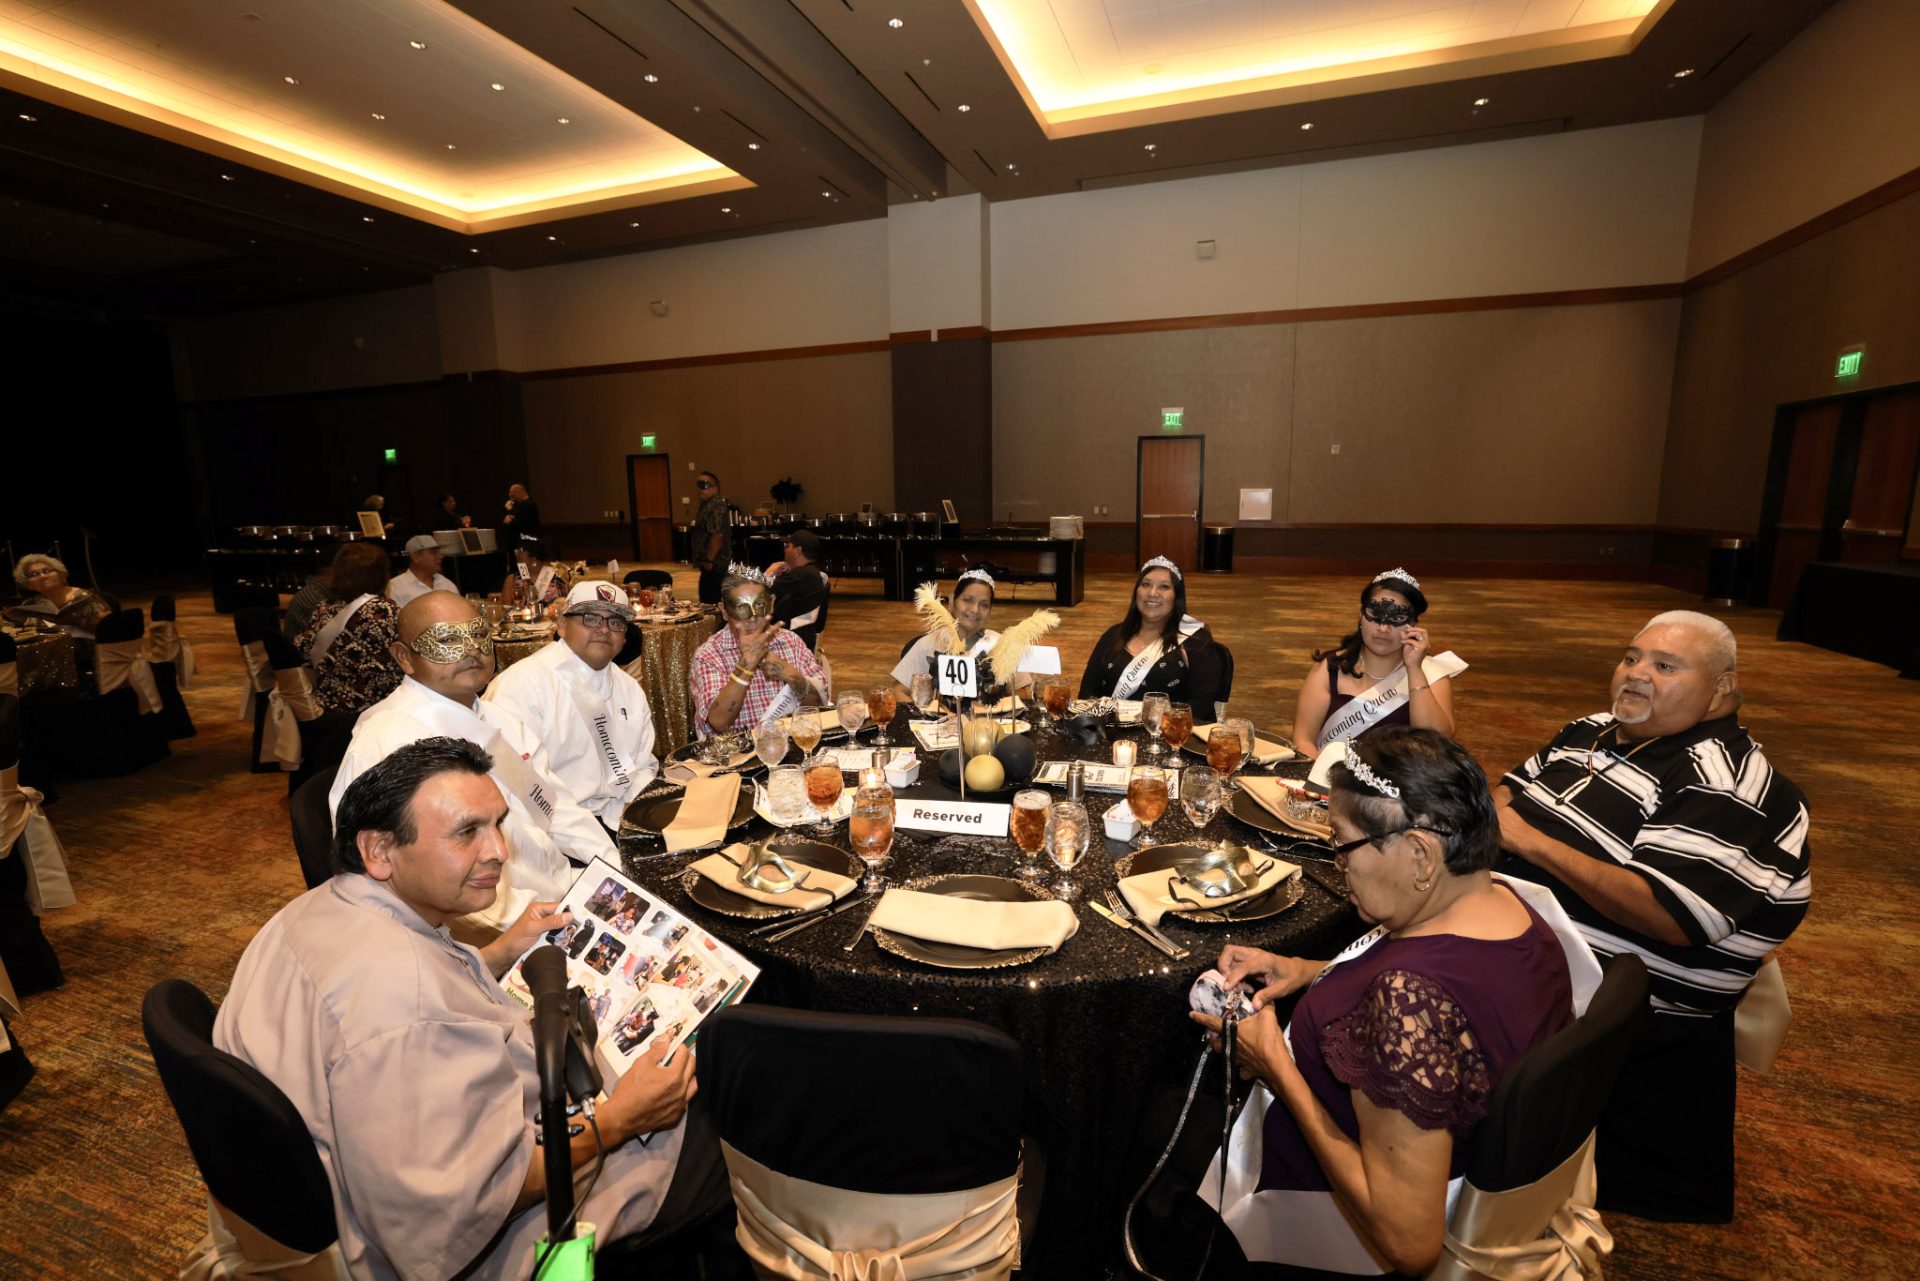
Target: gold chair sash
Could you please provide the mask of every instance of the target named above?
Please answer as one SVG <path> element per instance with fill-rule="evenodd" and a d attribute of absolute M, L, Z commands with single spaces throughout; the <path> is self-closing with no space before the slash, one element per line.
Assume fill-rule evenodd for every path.
<path fill-rule="evenodd" d="M 721 1141 L 738 1214 L 737 1239 L 761 1277 L 803 1281 L 992 1281 L 1008 1277 L 1019 1264 L 1019 1230 L 1015 1207 L 1019 1175 L 979 1188 L 954 1193 L 911 1195 L 852 1192 L 781 1175 Z"/>
<path fill-rule="evenodd" d="M 1777 957 L 1770 955 L 1757 972 L 1735 1010 L 1735 1059 L 1739 1065 L 1762 1076 L 1771 1074 L 1775 1060 L 1790 1028 L 1792 1011 L 1788 993 Z"/>
<path fill-rule="evenodd" d="M 1591 1134 L 1581 1148 L 1559 1166 L 1531 1185 L 1491 1194 L 1466 1183 L 1452 1215 L 1441 1259 L 1427 1281 L 1573 1281 L 1577 1278 L 1599 1279 L 1614 1242 L 1593 1205 L 1596 1184 L 1593 1157 L 1594 1138 Z"/>
<path fill-rule="evenodd" d="M 131 686 L 138 696 L 142 715 L 156 713 L 162 709 L 159 691 L 144 651 L 144 639 L 119 642 L 97 643 L 94 649 L 99 693 L 104 695 L 123 686 Z"/>
<path fill-rule="evenodd" d="M 190 643 L 180 636 L 175 623 L 162 621 L 150 624 L 146 637 L 145 653 L 150 664 L 171 662 L 175 665 L 176 683 L 180 689 L 189 689 L 195 669 L 194 651 Z"/>
<path fill-rule="evenodd" d="M 304 667 L 274 670 L 274 686 L 268 693 L 267 717 L 261 740 L 259 764 L 277 763 L 283 771 L 291 772 L 299 769 L 304 759 L 299 724 L 317 719 L 324 711 L 315 693 L 311 671 Z"/>
<path fill-rule="evenodd" d="M 245 1278 L 267 1281 L 351 1281 L 338 1243 L 317 1254 L 306 1254 L 277 1242 L 210 1196 L 208 1200 L 208 1230 L 179 1274 L 181 1281 L 224 1281 Z"/>
<path fill-rule="evenodd" d="M 273 672 L 263 641 L 253 641 L 240 646 L 246 670 L 238 719 L 245 722 L 251 722 L 255 716 L 256 697 L 270 690 L 274 684 Z"/>
<path fill-rule="evenodd" d="M 17 662 L 0 663 L 0 695 L 11 695 L 17 698 L 19 694 L 19 686 L 18 667 Z"/>
<path fill-rule="evenodd" d="M 29 905 L 36 914 L 74 905 L 76 899 L 71 884 L 64 849 L 41 807 L 43 795 L 37 790 L 18 783 L 18 762 L 0 771 L 0 858 L 8 857 L 24 835 L 23 851 L 27 861 L 26 896 Z"/>

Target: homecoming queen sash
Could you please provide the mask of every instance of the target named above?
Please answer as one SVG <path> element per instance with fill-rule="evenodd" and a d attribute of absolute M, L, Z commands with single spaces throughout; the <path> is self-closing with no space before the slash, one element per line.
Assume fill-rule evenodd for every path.
<path fill-rule="evenodd" d="M 1316 740 L 1316 747 L 1324 748 L 1330 743 L 1350 740 L 1359 737 L 1409 701 L 1410 694 L 1408 676 L 1403 666 L 1392 678 L 1364 694 L 1356 696 L 1324 724 Z M 1467 669 L 1468 665 L 1451 650 L 1426 658 L 1422 664 L 1422 671 L 1429 684 L 1442 679 L 1448 679 Z"/>
<path fill-rule="evenodd" d="M 363 593 L 338 611 L 317 633 L 311 645 L 308 658 L 309 664 L 317 669 L 352 619 L 366 603 L 373 598 L 372 593 Z"/>

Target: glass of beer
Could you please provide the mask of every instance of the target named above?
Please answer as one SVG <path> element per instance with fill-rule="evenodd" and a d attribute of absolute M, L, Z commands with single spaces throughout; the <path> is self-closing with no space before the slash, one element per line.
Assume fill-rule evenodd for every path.
<path fill-rule="evenodd" d="M 818 711 L 810 707 L 796 712 L 788 718 L 790 736 L 793 743 L 800 748 L 803 755 L 810 755 L 821 741 L 822 729 Z"/>
<path fill-rule="evenodd" d="M 843 787 L 842 771 L 836 758 L 830 755 L 820 755 L 811 759 L 806 767 L 806 788 L 808 800 L 821 815 L 817 830 L 822 833 L 831 831 L 833 824 L 831 813 L 838 801 Z"/>
<path fill-rule="evenodd" d="M 1133 843 L 1133 848 L 1146 848 L 1157 844 L 1151 834 L 1151 828 L 1165 813 L 1169 800 L 1166 770 L 1158 766 L 1149 764 L 1138 764 L 1130 771 L 1127 792 L 1128 807 L 1142 826 Z"/>
<path fill-rule="evenodd" d="M 1146 730 L 1149 740 L 1146 755 L 1157 760 L 1165 751 L 1163 740 L 1165 714 L 1171 703 L 1165 693 L 1147 693 L 1142 700 L 1142 723 Z"/>
<path fill-rule="evenodd" d="M 1077 801 L 1061 801 L 1048 810 L 1045 831 L 1045 842 L 1049 857 L 1062 874 L 1052 888 L 1059 899 L 1070 900 L 1079 893 L 1068 874 L 1077 866 L 1089 848 L 1091 829 L 1091 822 L 1084 803 Z"/>
<path fill-rule="evenodd" d="M 865 707 L 877 731 L 873 742 L 876 747 L 883 748 L 890 746 L 889 728 L 897 709 L 896 695 L 890 682 L 867 691 Z"/>
<path fill-rule="evenodd" d="M 1222 778 L 1210 768 L 1195 765 L 1182 775 L 1180 790 L 1181 805 L 1197 832 L 1208 825 L 1221 807 L 1223 796 Z"/>
<path fill-rule="evenodd" d="M 784 759 L 789 747 L 789 736 L 787 728 L 781 721 L 775 720 L 753 728 L 752 739 L 755 751 L 761 762 L 770 768 L 777 765 Z"/>
<path fill-rule="evenodd" d="M 938 706 L 935 682 L 931 673 L 922 672 L 913 674 L 910 689 L 912 700 L 915 707 L 923 716 L 935 716 Z"/>
<path fill-rule="evenodd" d="M 1071 687 L 1063 677 L 1053 676 L 1045 679 L 1041 689 L 1042 698 L 1047 714 L 1056 722 L 1066 716 L 1071 698 Z"/>
<path fill-rule="evenodd" d="M 1183 703 L 1170 703 L 1161 718 L 1161 733 L 1172 755 L 1172 768 L 1182 769 L 1184 764 L 1180 755 L 1181 750 L 1191 737 L 1194 725 L 1192 707 Z"/>
<path fill-rule="evenodd" d="M 1231 724 L 1216 724 L 1209 733 L 1207 754 L 1209 766 L 1223 777 L 1229 776 L 1239 768 L 1246 753 L 1241 734 Z"/>
<path fill-rule="evenodd" d="M 1024 858 L 1018 870 L 1023 879 L 1030 879 L 1039 873 L 1038 856 L 1045 847 L 1048 818 L 1051 801 L 1049 794 L 1041 789 L 1020 790 L 1014 797 L 1010 821 L 1010 837 Z"/>
<path fill-rule="evenodd" d="M 883 796 L 857 796 L 849 821 L 849 838 L 853 850 L 867 866 L 868 872 L 860 887 L 869 895 L 885 887 L 885 880 L 879 873 L 879 868 L 888 859 L 894 838 L 894 806 L 892 800 Z"/>
<path fill-rule="evenodd" d="M 839 695 L 835 702 L 841 726 L 847 730 L 850 742 L 867 720 L 868 710 L 865 696 L 858 692 L 850 692 Z"/>

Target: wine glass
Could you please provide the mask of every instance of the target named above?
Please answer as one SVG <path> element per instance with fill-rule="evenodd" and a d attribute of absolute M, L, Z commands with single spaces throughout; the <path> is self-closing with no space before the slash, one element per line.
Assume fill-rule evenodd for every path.
<path fill-rule="evenodd" d="M 807 799 L 821 815 L 816 831 L 825 834 L 833 829 L 832 812 L 838 801 L 843 788 L 842 771 L 836 758 L 829 754 L 814 756 L 807 764 L 805 775 Z"/>
<path fill-rule="evenodd" d="M 1232 724 L 1222 723 L 1214 726 L 1209 733 L 1207 754 L 1210 767 L 1224 777 L 1232 775 L 1239 767 L 1245 755 L 1245 746 L 1241 734 Z"/>
<path fill-rule="evenodd" d="M 790 736 L 793 743 L 799 747 L 804 757 L 811 754 L 820 742 L 822 735 L 822 726 L 817 709 L 807 708 L 796 712 L 788 718 Z"/>
<path fill-rule="evenodd" d="M 1163 693 L 1147 693 L 1142 700 L 1142 721 L 1149 739 L 1146 756 L 1157 759 L 1164 754 L 1165 748 L 1162 740 L 1164 716 L 1170 704 L 1168 697 Z"/>
<path fill-rule="evenodd" d="M 922 672 L 913 674 L 911 680 L 910 691 L 913 704 L 922 715 L 930 717 L 936 714 L 938 706 L 935 682 L 931 673 Z"/>
<path fill-rule="evenodd" d="M 1146 848 L 1157 844 L 1151 834 L 1152 825 L 1161 818 L 1168 806 L 1168 788 L 1166 771 L 1157 765 L 1140 764 L 1133 767 L 1129 774 L 1127 798 L 1129 808 L 1141 825 L 1141 829 L 1133 844 L 1133 848 Z"/>
<path fill-rule="evenodd" d="M 1081 860 L 1089 848 L 1091 826 L 1086 807 L 1081 801 L 1062 801 L 1051 805 L 1047 812 L 1045 831 L 1046 848 L 1050 858 L 1062 874 L 1053 887 L 1054 893 L 1064 901 L 1077 897 L 1078 890 L 1068 875 Z"/>
<path fill-rule="evenodd" d="M 1059 676 L 1050 676 L 1044 679 L 1041 688 L 1041 696 L 1048 714 L 1055 722 L 1065 718 L 1071 701 L 1072 688 L 1064 678 Z"/>
<path fill-rule="evenodd" d="M 1170 703 L 1161 718 L 1161 731 L 1171 755 L 1171 767 L 1177 771 L 1185 767 L 1180 751 L 1192 735 L 1194 722 L 1192 707 L 1184 703 Z"/>
<path fill-rule="evenodd" d="M 835 704 L 841 726 L 848 732 L 850 742 L 867 719 L 868 709 L 864 695 L 858 692 L 849 692 L 839 695 Z"/>
<path fill-rule="evenodd" d="M 1221 776 L 1208 767 L 1193 765 L 1182 776 L 1180 795 L 1182 807 L 1197 833 L 1208 825 L 1220 809 L 1223 798 L 1223 789 Z"/>
<path fill-rule="evenodd" d="M 897 698 L 890 682 L 867 691 L 865 707 L 877 730 L 873 743 L 878 748 L 884 749 L 890 746 L 889 729 L 897 708 Z"/>
<path fill-rule="evenodd" d="M 778 719 L 754 728 L 752 736 L 753 746 L 761 762 L 770 768 L 779 764 L 787 753 L 789 745 L 789 734 L 787 728 Z"/>
<path fill-rule="evenodd" d="M 1014 796 L 1009 828 L 1012 841 L 1024 857 L 1019 871 L 1023 879 L 1030 879 L 1038 874 L 1037 856 L 1045 848 L 1051 799 L 1047 792 L 1035 789 L 1020 791 Z"/>
<path fill-rule="evenodd" d="M 885 881 L 878 870 L 889 856 L 894 837 L 894 806 L 890 797 L 872 796 L 864 793 L 856 797 L 849 823 L 849 838 L 853 850 L 867 866 L 868 873 L 860 886 L 869 895 L 885 887 Z"/>
<path fill-rule="evenodd" d="M 768 806 L 774 822 L 784 828 L 791 828 L 801 823 L 810 807 L 805 772 L 800 766 L 778 766 L 770 770 L 768 780 Z"/>

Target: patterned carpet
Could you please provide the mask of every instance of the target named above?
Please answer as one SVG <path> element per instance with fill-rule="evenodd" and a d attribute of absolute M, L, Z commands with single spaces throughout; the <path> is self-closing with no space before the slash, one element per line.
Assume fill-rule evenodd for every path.
<path fill-rule="evenodd" d="M 248 729 L 235 719 L 240 666 L 231 625 L 202 593 L 181 597 L 181 630 L 197 645 L 202 673 L 186 696 L 200 731 L 161 763 L 129 778 L 63 785 L 50 814 L 70 854 L 79 904 L 45 921 L 69 975 L 64 989 L 30 998 L 17 1030 L 41 1074 L 0 1120 L 0 1184 L 9 1194 L 0 1232 L 0 1278 L 155 1278 L 171 1276 L 203 1229 L 203 1189 L 139 1034 L 138 1002 L 155 980 L 184 975 L 220 999 L 243 945 L 272 912 L 303 889 L 288 833 L 284 782 L 245 771 Z M 1782 955 L 1797 1017 L 1774 1077 L 1741 1079 L 1738 1219 L 1726 1228 L 1658 1225 L 1615 1216 L 1615 1276 L 1666 1280 L 1905 1276 L 1920 1239 L 1909 1218 L 1920 1158 L 1911 1047 L 1920 1001 L 1910 977 L 1920 968 L 1920 863 L 1909 856 L 1920 821 L 1911 744 L 1920 736 L 1920 687 L 1879 666 L 1772 639 L 1776 614 L 1738 609 L 1725 614 L 1741 642 L 1748 725 L 1813 804 L 1817 888 L 1810 918 Z M 1521 759 L 1568 719 L 1600 708 L 1617 653 L 1651 613 L 1691 604 L 1681 593 L 1647 585 L 1465 580 L 1426 582 L 1436 648 L 1454 648 L 1473 665 L 1456 687 L 1460 737 L 1494 773 Z M 1263 730 L 1284 728 L 1310 650 L 1350 628 L 1359 584 L 1340 579 L 1239 576 L 1194 579 L 1189 606 L 1236 652 L 1235 707 Z M 880 680 L 915 627 L 909 609 L 857 584 L 839 595 L 826 645 L 842 685 Z M 1085 605 L 1067 612 L 1058 637 L 1072 671 L 1124 608 L 1128 579 L 1096 574 Z M 1002 599 L 994 622 L 1016 622 L 1040 601 Z"/>

